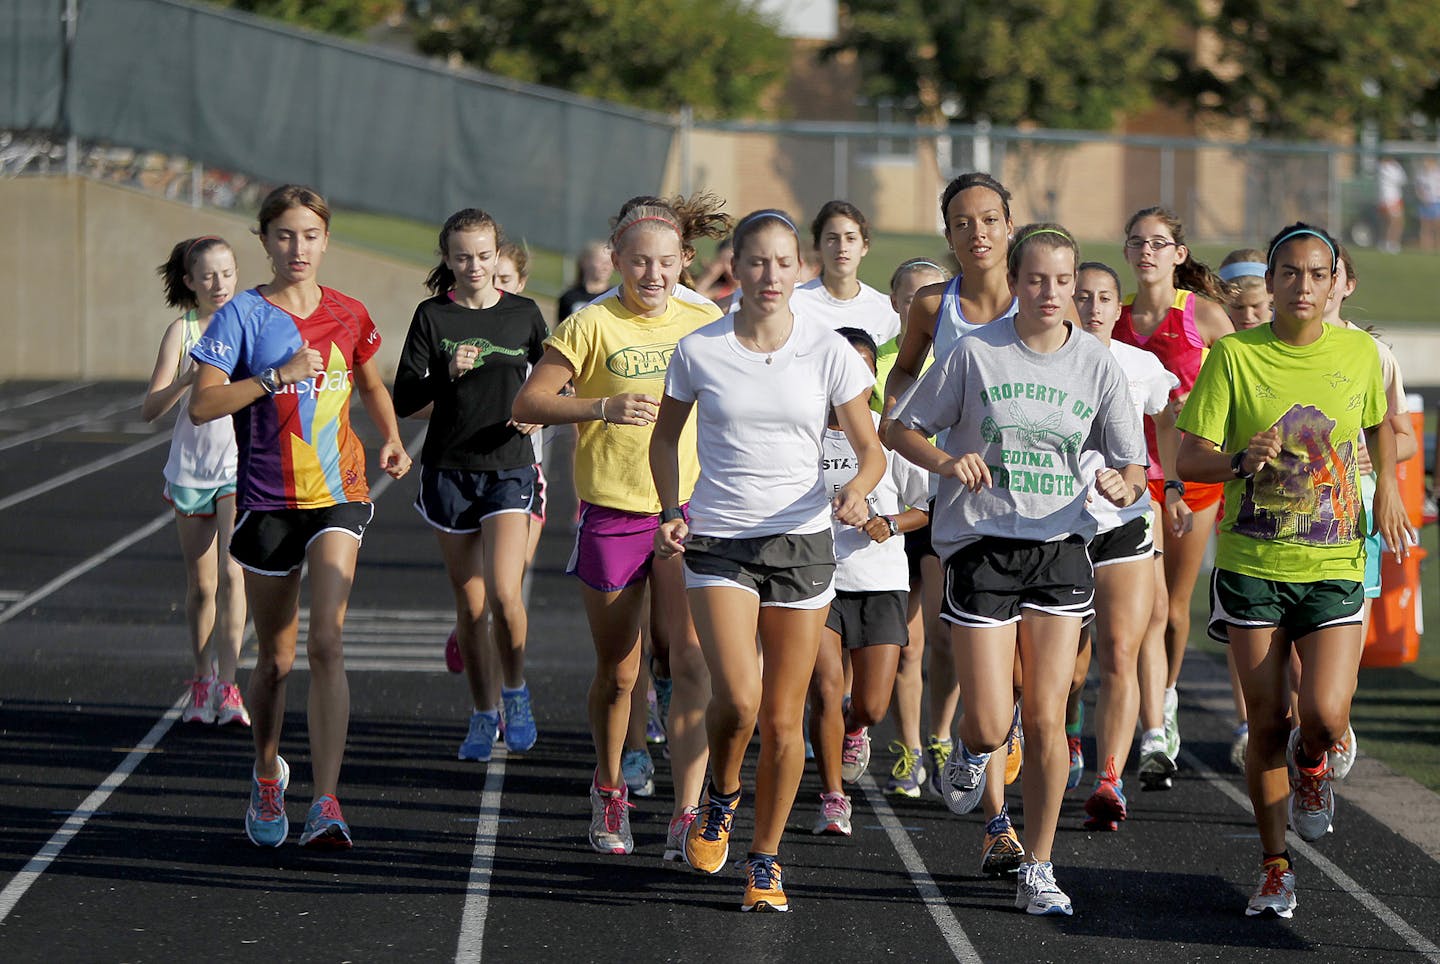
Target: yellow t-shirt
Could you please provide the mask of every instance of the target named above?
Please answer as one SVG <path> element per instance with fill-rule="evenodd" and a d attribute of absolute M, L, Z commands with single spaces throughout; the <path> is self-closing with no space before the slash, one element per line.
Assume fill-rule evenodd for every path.
<path fill-rule="evenodd" d="M 671 297 L 665 315 L 647 319 L 628 310 L 618 296 L 581 309 L 561 323 L 545 343 L 565 356 L 576 372 L 573 382 L 577 396 L 596 398 L 636 392 L 663 399 L 666 371 L 679 339 L 721 316 L 716 306 L 691 304 Z M 647 460 L 653 426 L 612 425 L 597 420 L 579 423 L 574 472 L 577 496 L 588 503 L 639 514 L 658 513 L 660 506 Z M 694 416 L 687 421 L 679 440 L 680 502 L 688 502 L 699 473 Z"/>

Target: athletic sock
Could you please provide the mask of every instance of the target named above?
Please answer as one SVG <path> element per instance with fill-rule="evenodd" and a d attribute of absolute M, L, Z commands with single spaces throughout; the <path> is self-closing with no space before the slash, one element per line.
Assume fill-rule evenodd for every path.
<path fill-rule="evenodd" d="M 507 694 L 517 694 L 527 690 L 527 684 L 523 679 L 522 682 L 517 688 L 511 688 L 507 687 L 502 684 L 502 695 Z"/>
<path fill-rule="evenodd" d="M 723 794 L 718 791 L 711 780 L 708 785 L 709 799 L 712 802 L 719 803 L 726 806 L 732 806 L 737 803 L 741 795 L 741 789 L 737 788 L 732 794 Z"/>
<path fill-rule="evenodd" d="M 1266 853 L 1262 854 L 1262 864 L 1268 864 L 1274 861 L 1283 861 L 1284 867 L 1281 869 L 1288 870 L 1294 866 L 1288 849 L 1277 854 L 1272 854 Z"/>

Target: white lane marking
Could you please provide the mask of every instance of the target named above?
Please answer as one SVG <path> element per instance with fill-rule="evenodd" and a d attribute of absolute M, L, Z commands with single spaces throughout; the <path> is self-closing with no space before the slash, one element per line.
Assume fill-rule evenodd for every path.
<path fill-rule="evenodd" d="M 0 439 L 0 452 L 74 428 L 81 427 L 130 409 L 138 409 L 138 403 L 133 400 L 129 400 L 111 405 L 97 411 L 85 412 Z"/>
<path fill-rule="evenodd" d="M 110 455 L 71 470 L 0 499 L 0 512 L 76 480 L 105 469 L 170 441 L 169 434 L 160 433 Z"/>
<path fill-rule="evenodd" d="M 78 391 L 93 386 L 92 382 L 70 382 L 43 389 L 39 389 L 0 403 L 0 411 L 7 411 L 12 409 L 25 407 Z"/>
<path fill-rule="evenodd" d="M 33 591 L 20 598 L 0 613 L 0 624 L 6 623 L 35 603 L 45 598 L 166 526 L 173 518 L 173 512 L 167 510 L 136 530 L 125 536 Z"/>
<path fill-rule="evenodd" d="M 956 961 L 966 964 L 980 964 L 981 959 L 950 906 L 934 881 L 918 851 L 872 777 L 866 773 L 859 782 L 869 805 L 881 824 L 905 867 L 923 903 L 948 945 Z"/>
<path fill-rule="evenodd" d="M 1428 960 L 1440 964 L 1440 947 L 1424 936 L 1384 903 L 1371 894 L 1333 862 L 1291 831 L 1287 835 L 1287 844 L 1303 858 L 1315 866 L 1339 888 L 1353 898 Z M 1254 811 L 1248 796 L 1219 775 L 1190 751 L 1182 751 L 1181 757 L 1185 764 L 1253 818 Z"/>
<path fill-rule="evenodd" d="M 49 867 L 92 817 L 102 813 L 100 809 L 115 790 L 119 788 L 149 752 L 153 750 L 179 717 L 188 697 L 188 690 L 160 718 L 137 746 L 132 749 L 115 769 L 74 811 L 70 812 L 63 824 L 47 842 L 0 892 L 0 924 L 4 921 L 27 891 Z"/>
<path fill-rule="evenodd" d="M 474 850 L 455 956 L 456 962 L 480 962 L 482 958 L 485 923 L 487 918 L 494 857 L 499 828 L 502 792 L 505 772 L 505 756 L 500 752 L 489 761 L 476 825 Z"/>

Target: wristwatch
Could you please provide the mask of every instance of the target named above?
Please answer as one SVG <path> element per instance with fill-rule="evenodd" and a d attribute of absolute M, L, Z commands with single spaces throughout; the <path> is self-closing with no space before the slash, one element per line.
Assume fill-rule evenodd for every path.
<path fill-rule="evenodd" d="M 270 367 L 261 372 L 258 376 L 261 385 L 267 393 L 273 395 L 280 391 L 283 386 L 278 369 L 274 367 Z"/>
<path fill-rule="evenodd" d="M 663 508 L 659 514 L 659 522 L 663 524 L 684 518 L 681 508 Z"/>
<path fill-rule="evenodd" d="M 1243 461 L 1247 453 L 1244 449 L 1232 455 L 1231 464 L 1231 469 L 1232 473 L 1236 479 L 1252 479 L 1256 472 L 1245 473 L 1243 469 Z"/>
<path fill-rule="evenodd" d="M 894 537 L 900 534 L 899 526 L 897 518 L 892 516 L 887 516 L 885 517 L 888 527 L 890 536 Z"/>
<path fill-rule="evenodd" d="M 1183 481 L 1177 480 L 1166 480 L 1164 483 L 1164 489 L 1167 493 L 1171 490 L 1176 491 L 1179 496 L 1183 497 L 1186 491 L 1186 487 Z"/>

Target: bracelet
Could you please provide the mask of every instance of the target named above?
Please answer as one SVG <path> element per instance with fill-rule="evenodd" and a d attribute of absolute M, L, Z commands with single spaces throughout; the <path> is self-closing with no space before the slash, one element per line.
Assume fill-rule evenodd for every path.
<path fill-rule="evenodd" d="M 1166 480 L 1164 483 L 1164 489 L 1167 493 L 1172 490 L 1177 492 L 1182 498 L 1186 492 L 1185 482 L 1178 480 Z"/>
<path fill-rule="evenodd" d="M 606 406 L 611 396 L 607 396 L 602 399 L 600 405 L 600 418 L 602 422 L 608 425 L 610 422 L 606 413 Z"/>

